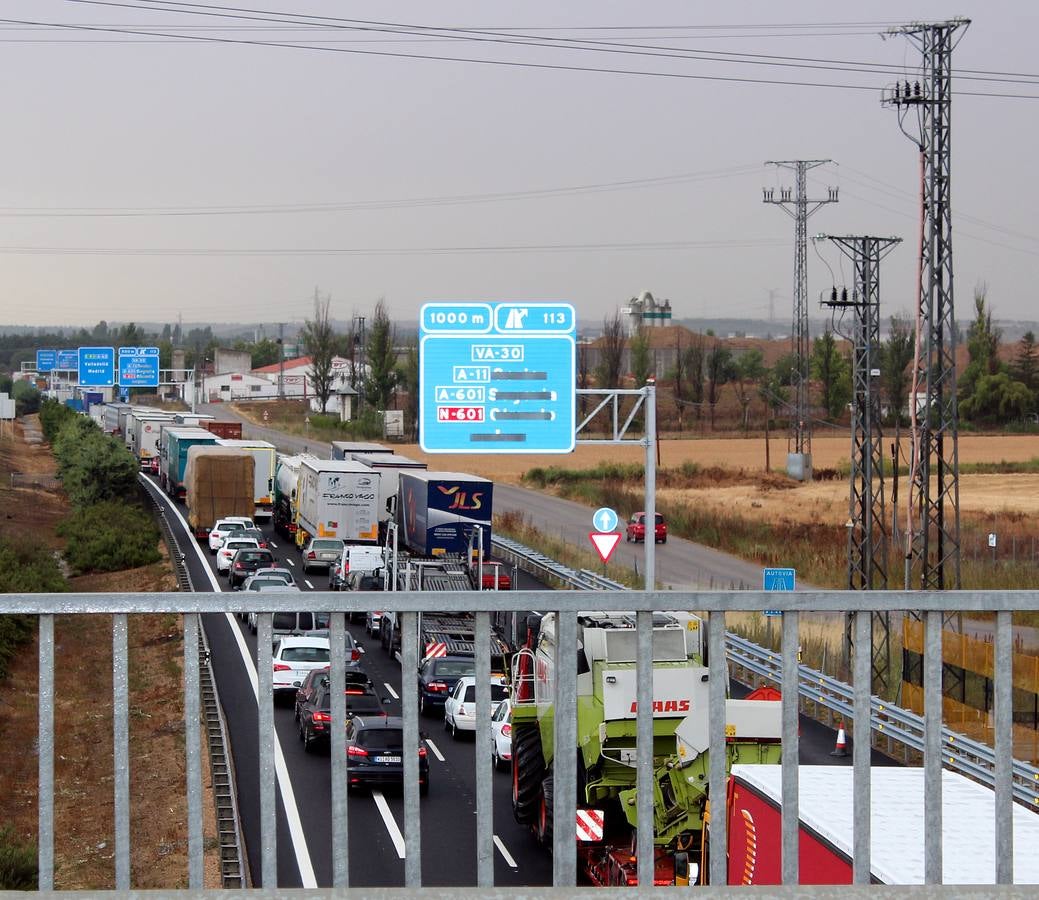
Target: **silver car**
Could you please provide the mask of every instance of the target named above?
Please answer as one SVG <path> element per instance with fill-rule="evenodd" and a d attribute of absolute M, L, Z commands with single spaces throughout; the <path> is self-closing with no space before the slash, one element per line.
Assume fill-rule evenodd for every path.
<path fill-rule="evenodd" d="M 343 552 L 344 542 L 337 538 L 326 538 L 312 537 L 303 551 L 302 567 L 305 574 L 313 569 L 318 568 L 328 571 L 339 559 Z"/>

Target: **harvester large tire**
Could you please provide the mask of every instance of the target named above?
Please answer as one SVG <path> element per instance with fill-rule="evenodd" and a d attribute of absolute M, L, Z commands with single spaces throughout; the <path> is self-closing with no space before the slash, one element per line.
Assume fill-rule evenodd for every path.
<path fill-rule="evenodd" d="M 514 818 L 521 824 L 534 824 L 539 809 L 544 768 L 544 759 L 541 746 L 540 732 L 537 724 L 514 727 L 512 737 L 512 793 Z"/>
<path fill-rule="evenodd" d="M 543 779 L 537 819 L 535 825 L 536 838 L 541 845 L 551 850 L 553 845 L 554 785 L 554 776 L 550 773 Z"/>

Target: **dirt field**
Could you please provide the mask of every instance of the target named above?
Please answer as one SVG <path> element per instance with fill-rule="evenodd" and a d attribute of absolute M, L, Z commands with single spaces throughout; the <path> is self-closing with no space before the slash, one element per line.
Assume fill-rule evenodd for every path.
<path fill-rule="evenodd" d="M 55 622 L 55 886 L 61 890 L 114 888 L 111 619 L 105 616 L 57 616 Z M 181 623 L 176 616 L 131 616 L 129 629 L 130 679 L 131 880 L 134 888 L 187 887 L 187 842 L 181 661 L 183 652 Z M 38 649 L 34 640 L 14 662 L 10 678 L 0 683 L 0 744 L 5 750 L 0 776 L 0 820 L 34 842 L 37 834 L 37 705 Z M 0 534 L 9 538 L 27 534 L 44 546 L 59 549 L 62 542 L 53 531 L 69 509 L 61 494 L 37 489 L 10 487 L 10 472 L 51 473 L 55 467 L 48 447 L 35 438 L 32 422 L 27 434 L 18 422 L 16 439 L 0 440 Z M 70 578 L 70 591 L 174 591 L 178 589 L 167 558 L 158 564 L 121 572 Z M 213 806 L 208 787 L 208 761 L 203 761 L 207 836 L 216 836 Z M 207 863 L 206 886 L 219 887 L 218 863 L 212 853 Z"/>
<path fill-rule="evenodd" d="M 844 522 L 849 514 L 849 485 L 847 480 L 814 481 L 806 484 L 787 482 L 777 491 L 776 479 L 764 477 L 764 439 L 727 439 L 679 440 L 660 441 L 660 468 L 673 468 L 689 461 L 703 467 L 721 467 L 741 474 L 728 484 L 677 491 L 658 489 L 660 498 L 686 501 L 739 513 L 746 518 L 774 521 L 779 517 L 798 522 Z M 424 454 L 417 445 L 403 445 L 396 449 L 405 456 L 425 460 L 432 468 L 475 473 L 500 482 L 519 484 L 525 471 L 542 465 L 574 469 L 589 468 L 603 461 L 643 464 L 645 451 L 638 446 L 579 445 L 573 454 L 523 456 L 497 455 Z M 1010 513 L 1039 514 L 1039 475 L 1017 474 L 1013 475 L 960 475 L 960 508 L 964 514 Z M 1039 439 L 1034 436 L 968 436 L 959 438 L 960 463 L 1024 462 L 1039 456 Z M 813 464 L 816 471 L 848 464 L 850 453 L 849 438 L 813 438 Z M 774 471 L 785 466 L 786 440 L 771 440 L 771 467 Z"/>

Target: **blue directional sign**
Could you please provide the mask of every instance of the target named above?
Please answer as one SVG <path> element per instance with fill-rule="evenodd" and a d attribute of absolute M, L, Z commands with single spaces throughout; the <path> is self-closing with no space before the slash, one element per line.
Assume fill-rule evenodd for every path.
<path fill-rule="evenodd" d="M 795 569 L 791 568 L 765 568 L 763 571 L 763 590 L 768 591 L 795 591 L 795 586 L 796 576 Z"/>
<path fill-rule="evenodd" d="M 617 513 L 611 508 L 604 507 L 598 509 L 593 515 L 592 520 L 594 528 L 599 532 L 610 532 L 615 530 L 619 521 Z"/>
<path fill-rule="evenodd" d="M 36 367 L 37 373 L 42 373 L 49 372 L 56 367 L 57 359 L 57 351 L 50 349 L 36 350 Z"/>
<path fill-rule="evenodd" d="M 573 306 L 563 302 L 453 303 L 436 302 L 422 306 L 420 326 L 420 433 L 422 450 L 432 453 L 571 453 L 575 444 L 575 345 L 576 319 Z"/>
<path fill-rule="evenodd" d="M 55 368 L 62 371 L 78 371 L 78 349 L 58 350 Z"/>
<path fill-rule="evenodd" d="M 156 387 L 159 383 L 159 347 L 119 347 L 119 376 L 118 381 L 121 387 Z"/>
<path fill-rule="evenodd" d="M 78 352 L 78 363 L 79 383 L 81 387 L 92 386 L 108 387 L 115 384 L 115 350 L 111 347 L 79 347 Z"/>

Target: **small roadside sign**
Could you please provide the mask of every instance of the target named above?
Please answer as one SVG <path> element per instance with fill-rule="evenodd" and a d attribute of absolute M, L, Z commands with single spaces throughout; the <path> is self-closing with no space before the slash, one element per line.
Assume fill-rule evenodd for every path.
<path fill-rule="evenodd" d="M 768 591 L 795 591 L 796 575 L 795 568 L 765 568 L 763 571 L 763 590 Z"/>
<path fill-rule="evenodd" d="M 768 609 L 763 611 L 766 617 L 778 617 L 782 615 L 782 611 L 780 610 Z"/>
<path fill-rule="evenodd" d="M 616 528 L 619 520 L 618 515 L 612 508 L 603 507 L 598 509 L 593 515 L 592 520 L 593 527 L 599 532 L 604 533 L 614 531 Z"/>
<path fill-rule="evenodd" d="M 592 543 L 603 562 L 606 563 L 616 547 L 620 540 L 620 534 L 616 532 L 603 533 L 593 532 L 588 535 Z"/>

